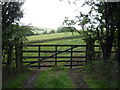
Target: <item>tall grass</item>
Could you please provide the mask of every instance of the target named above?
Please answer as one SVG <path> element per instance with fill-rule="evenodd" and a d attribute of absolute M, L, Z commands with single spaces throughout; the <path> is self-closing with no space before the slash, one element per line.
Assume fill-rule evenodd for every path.
<path fill-rule="evenodd" d="M 2 88 L 22 88 L 23 82 L 26 78 L 27 79 L 30 74 L 31 73 L 26 72 L 28 73 L 22 73 L 15 76 L 14 77 L 14 78 L 9 79 L 11 80 L 5 81 L 2 83 Z M 4 78 L 4 80 L 5 80 L 5 79 Z"/>
<path fill-rule="evenodd" d="M 115 61 L 109 61 L 108 63 L 104 63 L 104 62 L 100 60 L 101 61 L 95 61 L 90 64 L 85 65 L 84 67 L 85 71 L 84 70 L 85 76 L 85 80 L 88 84 L 90 88 L 116 88 L 120 87 L 120 85 L 118 85 L 119 80 L 118 78 L 118 74 L 117 70 L 118 72 L 117 62 Z"/>

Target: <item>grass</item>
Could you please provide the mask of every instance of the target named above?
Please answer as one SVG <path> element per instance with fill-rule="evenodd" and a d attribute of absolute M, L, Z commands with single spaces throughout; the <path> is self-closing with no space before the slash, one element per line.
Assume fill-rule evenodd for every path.
<path fill-rule="evenodd" d="M 68 39 L 64 39 L 52 41 L 41 43 L 34 43 L 32 44 L 39 45 L 51 45 L 49 44 L 58 45 L 85 45 L 84 39 L 83 41 L 81 38 L 80 36 L 80 38 Z M 44 39 L 56 38 L 59 37 L 72 36 L 72 34 L 70 33 L 56 33 L 58 34 L 53 34 L 41 35 L 33 36 L 29 37 L 29 40 Z M 55 49 L 54 47 L 41 47 L 41 50 L 45 50 L 54 51 Z M 38 56 L 38 53 L 24 53 L 24 56 Z M 76 51 L 80 50 L 78 51 L 84 51 L 87 49 L 84 47 L 79 47 L 72 50 Z M 38 47 L 26 47 L 28 48 L 23 48 L 26 50 L 38 50 Z M 59 46 L 57 49 L 58 50 L 63 51 L 71 47 L 63 47 Z M 52 55 L 54 53 L 45 53 L 41 52 L 41 56 L 46 56 L 44 57 Z M 73 56 L 85 56 L 85 53 L 73 53 Z M 70 53 L 62 53 L 57 56 L 70 56 Z M 32 60 L 36 61 L 39 59 L 27 59 L 24 61 L 34 61 Z M 58 59 L 61 60 L 69 60 L 71 59 L 60 58 L 62 59 Z M 33 65 L 39 65 L 37 63 Z"/>
<path fill-rule="evenodd" d="M 27 76 L 28 77 L 30 73 L 26 72 L 28 73 L 22 73 L 17 75 L 13 78 L 4 82 L 2 85 L 4 85 L 1 87 L 6 88 L 22 88 L 23 82 L 26 78 L 27 80 Z"/>
<path fill-rule="evenodd" d="M 76 45 L 85 44 L 83 40 L 81 38 L 78 38 L 74 39 L 69 39 L 57 40 L 44 43 L 33 43 L 39 45 L 45 44 L 43 45 L 52 44 L 58 45 L 56 44 L 61 45 Z M 41 47 L 41 50 L 46 50 L 53 51 L 56 49 L 53 47 Z M 24 56 L 38 56 L 38 53 L 24 53 Z M 23 48 L 26 50 L 38 50 L 38 47 L 26 47 L 28 48 Z M 58 50 L 65 51 L 63 50 L 67 49 L 71 47 L 60 47 L 59 45 Z M 70 53 L 62 53 L 57 56 L 70 56 Z M 85 48 L 81 47 L 77 47 L 79 48 L 75 48 L 74 51 L 80 50 L 79 51 L 85 50 Z M 48 56 L 52 55 L 52 53 L 41 53 L 41 56 Z M 76 53 L 73 54 L 74 56 L 78 55 L 77 56 L 80 55 L 85 55 L 85 53 L 80 53 L 77 55 L 78 54 Z M 39 59 L 27 59 L 24 61 L 33 61 L 33 60 L 37 61 Z M 67 60 L 65 59 L 58 59 L 61 60 Z M 49 38 L 49 35 L 48 36 Z"/>
<path fill-rule="evenodd" d="M 87 83 L 88 84 L 90 88 L 117 88 L 119 87 L 118 82 L 119 81 L 118 76 L 118 72 L 117 74 L 118 69 L 116 65 L 116 62 L 111 61 L 107 63 L 107 64 L 102 61 L 96 61 L 90 64 L 85 65 L 84 68 L 84 78 Z"/>
<path fill-rule="evenodd" d="M 45 39 L 50 39 L 62 37 L 74 36 L 70 33 L 54 33 L 56 34 L 51 34 L 39 35 L 29 36 L 26 38 L 30 41 L 34 41 L 35 39 L 35 41 Z M 74 33 L 76 34 L 73 35 L 80 35 L 78 34 Z"/>
<path fill-rule="evenodd" d="M 90 89 L 91 88 L 110 88 L 108 82 L 105 80 L 100 79 L 96 80 L 92 79 L 88 76 L 84 76 L 85 80 L 87 83 Z"/>
<path fill-rule="evenodd" d="M 83 40 L 80 38 L 77 38 L 73 39 L 64 39 L 52 41 L 43 43 L 34 43 L 37 44 L 46 44 L 44 45 L 50 44 L 63 45 L 79 45 L 83 44 L 81 45 L 85 44 Z"/>
<path fill-rule="evenodd" d="M 44 71 L 39 75 L 34 85 L 35 88 L 75 88 L 75 85 L 73 84 L 71 79 L 68 75 L 68 74 L 64 68 L 55 67 L 49 70 L 45 71 Z"/>

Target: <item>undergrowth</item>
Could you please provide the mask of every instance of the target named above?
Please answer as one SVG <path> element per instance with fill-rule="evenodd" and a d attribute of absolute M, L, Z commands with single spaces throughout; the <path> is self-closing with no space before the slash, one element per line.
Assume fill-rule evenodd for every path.
<path fill-rule="evenodd" d="M 3 67 L 2 70 L 3 68 L 2 73 L 2 86 L 3 90 L 5 88 L 22 88 L 23 84 L 24 81 L 30 76 L 32 71 L 30 69 L 26 68 L 23 69 L 22 67 L 20 72 L 19 72 L 14 68 L 13 67 L 11 72 L 9 72 L 8 73 L 7 68 Z"/>
<path fill-rule="evenodd" d="M 24 73 L 20 74 L 9 80 L 4 82 L 2 85 L 2 88 L 22 88 L 23 82 L 29 75 L 28 73 Z"/>
<path fill-rule="evenodd" d="M 84 68 L 85 80 L 91 89 L 92 88 L 119 88 L 120 86 L 118 83 L 119 82 L 118 75 L 118 65 L 116 61 L 109 61 L 108 63 L 104 63 L 104 62 L 100 60 L 101 61 L 94 61 L 90 63 L 85 65 Z"/>

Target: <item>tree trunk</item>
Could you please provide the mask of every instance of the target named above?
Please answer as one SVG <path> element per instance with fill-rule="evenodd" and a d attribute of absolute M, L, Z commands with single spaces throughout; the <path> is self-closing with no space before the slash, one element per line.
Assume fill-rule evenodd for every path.
<path fill-rule="evenodd" d="M 118 30 L 118 35 L 117 36 L 118 40 L 117 51 L 117 59 L 120 64 L 120 26 Z"/>
<path fill-rule="evenodd" d="M 15 47 L 16 59 L 16 67 L 18 72 L 20 72 L 22 69 L 22 45 L 20 43 L 18 46 L 18 43 Z"/>
<path fill-rule="evenodd" d="M 91 62 L 94 58 L 94 44 L 96 42 L 92 39 L 88 39 L 86 42 L 86 60 L 87 62 Z"/>
<path fill-rule="evenodd" d="M 11 72 L 11 67 L 12 69 L 11 65 L 12 67 L 12 56 L 13 46 L 9 46 L 8 48 L 7 61 L 7 66 L 8 72 Z"/>
<path fill-rule="evenodd" d="M 118 64 L 117 66 L 118 70 L 117 76 L 118 78 L 118 88 L 120 85 L 120 81 L 119 83 L 120 77 L 120 26 L 118 26 L 117 39 L 117 50 L 116 54 L 117 58 L 116 57 Z"/>
<path fill-rule="evenodd" d="M 114 11 L 112 7 L 112 3 L 106 3 L 106 11 L 105 18 L 106 16 L 105 20 L 106 24 L 105 22 L 106 28 L 106 36 L 105 41 L 102 45 L 103 58 L 104 62 L 106 62 L 110 59 L 112 47 L 113 46 L 114 36 L 115 30 L 114 23 L 110 23 L 113 22 L 114 22 L 113 17 L 113 13 Z"/>

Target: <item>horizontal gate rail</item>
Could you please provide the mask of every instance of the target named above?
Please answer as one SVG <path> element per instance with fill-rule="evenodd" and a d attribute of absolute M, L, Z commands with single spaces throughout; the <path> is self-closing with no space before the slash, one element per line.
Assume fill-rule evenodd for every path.
<path fill-rule="evenodd" d="M 70 60 L 66 60 L 62 61 L 64 60 L 58 61 L 52 61 L 54 60 L 50 61 L 45 61 L 47 60 L 41 62 L 70 62 Z M 22 63 L 28 63 L 37 62 L 39 61 L 25 61 Z M 74 62 L 87 62 L 85 60 L 83 61 L 71 61 Z"/>
<path fill-rule="evenodd" d="M 52 46 L 64 46 L 62 47 L 69 46 L 77 46 L 78 48 L 78 46 L 82 47 L 86 47 L 86 45 L 23 45 L 28 47 L 32 47 L 45 46 L 45 47 Z M 98 46 L 100 45 L 96 45 L 94 46 Z"/>
<path fill-rule="evenodd" d="M 71 58 L 71 56 L 57 56 L 57 58 Z M 44 58 L 44 59 L 49 58 L 54 58 L 56 57 L 46 56 L 41 56 L 40 58 Z M 85 58 L 85 56 L 72 56 L 72 58 Z M 32 56 L 28 57 L 22 57 L 26 59 L 27 58 L 39 58 L 38 56 Z M 42 60 L 43 60 L 43 59 L 42 59 Z"/>
<path fill-rule="evenodd" d="M 31 52 L 35 52 L 38 53 L 39 51 L 31 50 L 23 50 L 23 52 L 27 53 Z M 54 51 L 40 51 L 41 52 L 56 52 Z M 72 52 L 70 51 L 56 51 L 58 52 Z M 85 51 L 71 51 L 74 52 L 87 52 Z"/>
<path fill-rule="evenodd" d="M 64 66 L 68 67 L 73 66 L 82 66 L 84 64 L 80 64 L 78 65 L 61 65 Z M 54 67 L 54 65 L 41 65 L 41 67 Z M 32 65 L 29 67 L 39 67 L 39 65 Z"/>
<path fill-rule="evenodd" d="M 73 47 L 65 50 L 63 51 L 68 51 L 79 46 L 87 46 L 85 45 L 28 45 L 31 46 L 71 46 Z M 41 58 L 43 59 L 39 59 L 42 61 L 47 58 L 54 58 L 54 56 L 59 54 L 63 52 L 62 50 L 61 52 L 57 52 L 57 53 L 50 55 L 52 56 L 46 57 L 39 57 Z M 25 58 L 40 58 L 36 56 L 37 57 L 22 57 Z M 56 57 L 59 58 L 69 58 L 67 57 Z M 28 65 L 35 63 L 37 62 L 33 62 L 29 64 Z M 80 58 L 78 57 L 73 57 L 76 58 Z M 82 58 L 82 57 L 81 56 L 81 58 Z"/>

